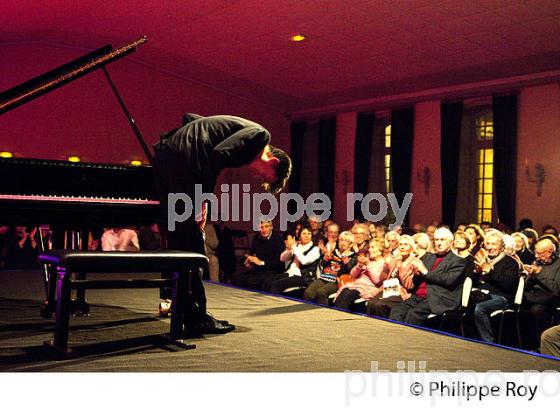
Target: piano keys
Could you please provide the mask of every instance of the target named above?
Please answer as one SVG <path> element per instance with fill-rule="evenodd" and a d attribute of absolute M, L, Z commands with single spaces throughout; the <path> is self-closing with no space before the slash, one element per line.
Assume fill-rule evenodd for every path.
<path fill-rule="evenodd" d="M 159 203 L 151 168 L 147 166 L 131 166 L 115 164 L 79 163 L 63 161 L 16 158 L 5 159 L 0 157 L 0 178 L 3 182 L 0 186 L 0 224 L 25 225 L 53 225 L 66 230 L 87 230 L 104 227 L 119 227 L 135 225 L 148 225 L 157 221 L 159 213 Z"/>

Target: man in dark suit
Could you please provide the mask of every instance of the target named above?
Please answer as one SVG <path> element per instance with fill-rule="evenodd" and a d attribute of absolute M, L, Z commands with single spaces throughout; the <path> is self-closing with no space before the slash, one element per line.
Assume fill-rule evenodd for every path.
<path fill-rule="evenodd" d="M 532 325 L 530 331 L 529 335 L 530 340 L 526 341 L 529 348 L 535 348 L 538 344 L 542 332 L 549 327 L 552 316 L 558 307 L 560 307 L 560 258 L 557 257 L 557 247 L 549 238 L 545 238 L 538 241 L 535 247 L 535 251 L 536 259 L 532 265 L 523 265 L 528 273 L 528 278 L 524 295 L 524 306 L 528 311 L 530 318 L 528 322 Z"/>
<path fill-rule="evenodd" d="M 232 280 L 233 285 L 257 290 L 261 290 L 263 282 L 269 277 L 273 277 L 284 271 L 284 263 L 280 261 L 280 256 L 285 247 L 281 236 L 273 232 L 273 226 L 272 221 L 264 220 L 260 222 L 259 234 L 253 238 L 249 252 L 245 257 L 244 264 L 245 270 L 234 274 Z"/>
<path fill-rule="evenodd" d="M 238 117 L 222 115 L 218 116 L 204 117 L 194 114 L 186 114 L 183 118 L 183 126 L 163 134 L 160 142 L 155 145 L 156 151 L 153 166 L 161 206 L 162 222 L 161 230 L 166 236 L 168 249 L 205 253 L 203 232 L 206 216 L 205 212 L 206 206 L 202 204 L 202 213 L 195 219 L 195 215 L 191 215 L 184 221 L 175 223 L 175 229 L 168 229 L 168 198 L 171 193 L 186 194 L 194 202 L 196 185 L 202 185 L 202 193 L 213 193 L 217 178 L 223 169 L 240 167 L 247 165 L 254 176 L 262 182 L 265 190 L 272 193 L 282 190 L 291 172 L 291 161 L 284 151 L 269 145 L 270 135 L 266 129 L 257 123 Z M 187 333 L 225 333 L 236 328 L 226 322 L 214 319 L 206 310 L 206 301 L 205 292 L 201 278 L 194 274 L 189 282 L 188 298 L 185 309 L 185 321 L 189 323 Z M 181 201 L 176 204 L 174 211 L 178 215 L 185 213 L 185 204 Z M 196 208 L 201 204 L 193 204 Z"/>
<path fill-rule="evenodd" d="M 437 228 L 434 234 L 434 239 L 436 254 L 427 256 L 425 260 L 426 271 L 422 272 L 422 281 L 417 287 L 415 292 L 410 298 L 396 306 L 391 311 L 390 318 L 397 321 L 417 325 L 423 325 L 430 314 L 438 315 L 458 308 L 461 301 L 462 287 L 465 275 L 466 261 L 452 252 L 451 247 L 454 238 L 452 233 L 446 228 Z"/>

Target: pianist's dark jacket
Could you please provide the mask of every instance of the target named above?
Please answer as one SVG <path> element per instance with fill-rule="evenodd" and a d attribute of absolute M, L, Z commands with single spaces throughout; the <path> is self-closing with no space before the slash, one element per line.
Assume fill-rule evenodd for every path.
<path fill-rule="evenodd" d="M 270 141 L 270 135 L 268 131 L 258 124 L 239 117 L 222 115 L 205 117 L 194 114 L 185 114 L 183 118 L 183 126 L 163 134 L 161 140 L 153 146 L 158 150 L 165 146 L 183 155 L 185 159 L 184 163 L 188 170 L 192 184 L 202 184 L 203 192 L 207 193 L 212 192 L 219 174 L 224 168 L 235 168 L 251 163 Z"/>

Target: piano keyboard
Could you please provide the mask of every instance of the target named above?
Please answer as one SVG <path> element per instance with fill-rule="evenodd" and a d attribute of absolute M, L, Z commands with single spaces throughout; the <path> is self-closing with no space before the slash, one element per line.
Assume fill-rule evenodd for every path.
<path fill-rule="evenodd" d="M 67 196 L 23 195 L 0 194 L 0 200 L 21 201 L 44 201 L 57 202 L 80 203 L 126 204 L 129 205 L 159 205 L 159 201 L 146 199 L 134 198 L 118 198 L 96 197 L 81 197 Z"/>

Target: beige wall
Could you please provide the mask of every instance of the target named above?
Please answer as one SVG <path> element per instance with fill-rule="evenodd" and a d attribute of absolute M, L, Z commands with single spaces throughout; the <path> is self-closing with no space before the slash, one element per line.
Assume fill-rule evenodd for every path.
<path fill-rule="evenodd" d="M 429 224 L 434 219 L 441 220 L 441 203 L 442 199 L 441 182 L 440 149 L 440 130 L 441 126 L 440 111 L 440 101 L 430 101 L 420 103 L 415 106 L 415 119 L 411 187 L 413 197 L 409 211 L 409 219 L 411 225 L 415 223 Z M 429 170 L 429 184 L 425 185 L 425 178 L 424 174 L 426 166 Z"/>
<path fill-rule="evenodd" d="M 526 88 L 521 91 L 519 101 L 518 159 L 517 164 L 517 222 L 521 218 L 528 217 L 532 219 L 535 227 L 539 232 L 543 225 L 549 223 L 556 226 L 560 226 L 560 121 L 560 86 L 556 83 L 547 85 Z M 536 193 L 536 184 L 528 182 L 526 174 L 526 162 L 533 178 L 536 163 L 541 163 L 545 170 L 545 181 L 542 187 L 542 194 L 539 198 Z"/>
<path fill-rule="evenodd" d="M 350 192 L 354 192 L 354 166 L 356 125 L 357 117 L 356 113 L 342 113 L 337 116 L 337 128 L 336 151 L 335 156 L 336 160 L 335 171 L 335 185 L 333 203 L 334 213 L 332 216 L 337 223 L 344 229 L 350 224 L 347 220 L 346 193 Z"/>
<path fill-rule="evenodd" d="M 516 222 L 525 217 L 531 218 L 539 232 L 543 225 L 549 223 L 560 228 L 560 86 L 556 82 L 552 84 L 522 88 L 519 92 L 518 132 L 517 189 L 517 213 Z M 441 220 L 441 197 L 440 136 L 440 100 L 416 103 L 411 189 L 414 196 L 409 211 L 410 223 L 429 223 L 434 219 Z M 344 113 L 337 116 L 337 155 L 335 196 L 337 221 L 345 221 L 344 206 L 342 196 L 352 187 L 352 183 L 344 185 L 345 178 L 353 179 L 353 159 L 356 113 Z M 535 164 L 540 163 L 544 166 L 546 175 L 541 197 L 536 196 L 536 184 L 528 182 L 525 169 L 526 161 L 533 177 Z M 429 168 L 430 182 L 427 190 L 422 180 L 425 167 Z"/>

